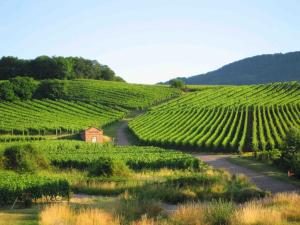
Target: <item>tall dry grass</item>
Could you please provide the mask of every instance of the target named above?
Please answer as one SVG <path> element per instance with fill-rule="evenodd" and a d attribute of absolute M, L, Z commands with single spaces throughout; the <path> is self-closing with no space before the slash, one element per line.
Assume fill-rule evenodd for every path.
<path fill-rule="evenodd" d="M 205 223 L 205 217 L 206 205 L 198 203 L 186 203 L 188 204 L 181 205 L 175 212 L 171 214 L 171 221 L 180 225 L 204 225 Z"/>
<path fill-rule="evenodd" d="M 237 209 L 232 218 L 232 224 L 245 225 L 254 225 L 258 224 L 269 225 L 295 224 L 300 224 L 300 195 L 295 193 L 279 193 L 272 197 L 268 197 L 263 199 L 249 202 L 245 204 L 241 207 Z"/>
<path fill-rule="evenodd" d="M 300 224 L 300 195 L 295 193 L 282 193 L 274 195 L 273 197 L 267 197 L 263 199 L 251 201 L 239 206 L 237 205 L 232 205 L 224 202 L 200 203 L 202 202 L 182 204 L 182 205 L 170 215 L 170 220 L 172 224 L 181 225 L 210 225 L 219 224 L 242 225 L 275 225 Z M 221 220 L 216 220 L 218 216 Z"/>
<path fill-rule="evenodd" d="M 86 208 L 88 209 L 81 209 L 77 211 L 64 204 L 55 204 L 47 207 L 41 212 L 40 217 L 40 224 L 43 225 L 100 225 L 121 225 L 119 217 L 115 217 L 111 214 L 104 211 L 100 209 Z"/>

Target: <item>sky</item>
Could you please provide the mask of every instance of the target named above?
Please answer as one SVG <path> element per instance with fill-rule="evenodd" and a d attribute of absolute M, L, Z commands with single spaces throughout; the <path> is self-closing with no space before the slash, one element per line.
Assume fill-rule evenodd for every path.
<path fill-rule="evenodd" d="M 109 66 L 120 76 L 124 78 L 127 82 L 152 84 L 180 76 L 189 76 L 204 73 L 218 68 L 228 63 L 247 57 L 262 54 L 296 51 L 300 50 L 300 0 L 212 0 L 208 1 L 196 0 L 128 0 L 124 1 L 106 0 L 0 0 L 0 56 L 16 56 L 20 58 L 34 58 L 41 55 L 58 56 L 80 56 L 98 61 Z"/>

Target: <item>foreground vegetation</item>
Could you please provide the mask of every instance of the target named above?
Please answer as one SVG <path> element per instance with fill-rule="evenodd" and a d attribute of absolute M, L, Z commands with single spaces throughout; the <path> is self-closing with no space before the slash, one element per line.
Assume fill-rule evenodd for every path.
<path fill-rule="evenodd" d="M 233 176 L 225 172 L 211 169 L 188 154 L 152 147 L 119 147 L 108 145 L 99 145 L 83 143 L 79 141 L 39 141 L 23 145 L 11 143 L 3 145 L 1 152 L 1 175 L 7 179 L 0 179 L 0 200 L 2 205 L 7 206 L 22 207 L 31 205 L 31 201 L 35 200 L 39 204 L 52 200 L 68 198 L 71 192 L 98 195 L 117 196 L 119 204 L 117 215 L 121 217 L 110 216 L 113 220 L 117 219 L 120 223 L 124 224 L 139 220 L 146 214 L 151 217 L 158 219 L 162 214 L 162 203 L 175 204 L 191 201 L 209 201 L 216 199 L 225 204 L 243 203 L 254 198 L 261 198 L 269 194 L 251 184 L 246 177 L 239 175 Z M 75 216 L 77 211 L 72 212 L 73 208 L 65 210 L 71 210 L 69 215 Z"/>
<path fill-rule="evenodd" d="M 248 202 L 242 205 L 238 205 L 221 201 L 205 202 L 190 202 L 180 205 L 173 211 L 166 212 L 159 201 L 155 203 L 146 202 L 152 206 L 148 207 L 145 214 L 141 215 L 141 209 L 146 207 L 145 203 L 137 205 L 132 202 L 130 207 L 124 203 L 126 196 L 122 196 L 118 198 L 104 198 L 98 197 L 88 198 L 84 197 L 80 198 L 72 198 L 69 204 L 62 203 L 49 205 L 40 208 L 36 208 L 29 210 L 20 210 L 19 214 L 16 211 L 8 210 L 0 214 L 0 222 L 5 220 L 6 225 L 19 224 L 39 224 L 44 225 L 65 224 L 69 225 L 73 224 L 80 225 L 119 225 L 123 224 L 138 225 L 212 225 L 220 224 L 237 225 L 249 225 L 253 224 L 268 225 L 280 225 L 299 224 L 300 220 L 299 216 L 300 214 L 298 206 L 300 203 L 300 196 L 296 194 L 291 194 L 281 193 L 274 196 Z M 134 219 L 125 218 L 129 211 L 140 217 Z"/>
<path fill-rule="evenodd" d="M 221 151 L 225 151 L 268 150 L 282 147 L 285 136 L 290 127 L 300 127 L 300 96 L 299 91 L 300 85 L 297 81 L 292 83 L 277 83 L 266 85 L 261 85 L 234 87 L 235 86 L 202 89 L 153 108 L 145 114 L 138 117 L 129 124 L 131 129 L 139 139 L 146 143 L 166 146 L 190 148 L 194 150 Z"/>

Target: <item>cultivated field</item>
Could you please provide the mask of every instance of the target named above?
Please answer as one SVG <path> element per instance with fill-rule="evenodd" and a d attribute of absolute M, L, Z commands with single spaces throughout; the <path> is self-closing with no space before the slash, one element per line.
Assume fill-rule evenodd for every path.
<path fill-rule="evenodd" d="M 156 144 L 165 146 L 182 147 L 189 149 L 211 151 L 225 151 L 268 150 L 281 147 L 286 134 L 290 127 L 300 127 L 300 85 L 297 81 L 292 83 L 277 83 L 266 85 L 236 86 L 209 88 L 187 94 L 181 97 L 152 108 L 146 114 L 142 115 L 130 122 L 129 126 L 139 139 L 148 144 Z"/>
<path fill-rule="evenodd" d="M 76 80 L 74 81 L 66 81 L 67 95 L 64 100 L 60 99 L 56 100 L 43 99 L 39 100 L 35 99 L 23 101 L 16 101 L 10 102 L 4 101 L 0 102 L 1 117 L 0 120 L 0 133 L 6 134 L 37 135 L 71 133 L 76 133 L 90 126 L 101 127 L 118 120 L 122 118 L 128 113 L 130 109 L 144 108 L 156 103 L 179 95 L 179 91 L 175 89 L 163 86 L 138 85 L 115 82 L 111 82 L 91 80 Z M 1 140 L 9 140 L 9 138 L 1 138 Z"/>

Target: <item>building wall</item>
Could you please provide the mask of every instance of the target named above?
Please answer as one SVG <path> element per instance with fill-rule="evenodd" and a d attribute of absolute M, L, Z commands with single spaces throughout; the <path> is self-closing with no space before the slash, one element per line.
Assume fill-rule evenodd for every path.
<path fill-rule="evenodd" d="M 94 128 L 93 128 L 86 130 L 82 135 L 82 139 L 87 142 L 93 142 L 94 137 L 96 139 L 96 143 L 103 143 L 104 141 L 103 135 L 103 131 L 102 130 L 98 130 Z"/>

